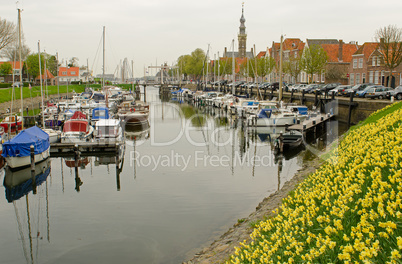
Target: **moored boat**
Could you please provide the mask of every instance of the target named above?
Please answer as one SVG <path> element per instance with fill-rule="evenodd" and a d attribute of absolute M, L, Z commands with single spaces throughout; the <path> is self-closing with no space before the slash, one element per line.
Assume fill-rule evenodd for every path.
<path fill-rule="evenodd" d="M 50 143 L 49 140 L 49 135 L 38 127 L 34 126 L 34 127 L 29 128 L 22 131 L 16 136 L 12 139 L 4 143 L 3 144 L 3 151 L 2 155 L 5 159 L 8 166 L 13 169 L 17 169 L 25 167 L 30 166 L 31 162 L 31 152 L 30 147 L 34 145 L 34 155 L 35 163 L 39 162 L 48 158 L 49 156 Z"/>
<path fill-rule="evenodd" d="M 4 133 L 16 133 L 22 129 L 22 118 L 19 116 L 7 116 L 0 122 L 0 126 L 3 127 L 4 131 Z M 10 131 L 9 129 L 10 127 Z"/>
<path fill-rule="evenodd" d="M 116 142 L 122 141 L 123 135 L 122 128 L 120 124 L 120 120 L 114 119 L 101 119 L 95 123 L 95 127 L 94 136 L 95 140 L 103 142 L 107 141 Z"/>
<path fill-rule="evenodd" d="M 63 126 L 63 131 L 61 135 L 61 142 L 63 143 L 80 142 L 84 142 L 88 141 L 92 138 L 94 129 L 93 128 L 89 123 L 89 122 L 86 117 L 86 115 L 79 111 L 76 111 L 72 117 L 72 118 L 66 121 Z"/>

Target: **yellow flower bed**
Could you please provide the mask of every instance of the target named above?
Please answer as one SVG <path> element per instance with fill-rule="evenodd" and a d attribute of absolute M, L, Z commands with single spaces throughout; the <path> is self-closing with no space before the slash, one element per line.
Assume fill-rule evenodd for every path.
<path fill-rule="evenodd" d="M 339 145 L 337 154 L 301 184 L 282 204 L 274 218 L 259 223 L 251 235 L 251 243 L 242 243 L 227 263 L 402 263 L 402 116 L 402 109 L 398 109 L 376 121 L 351 131 Z"/>

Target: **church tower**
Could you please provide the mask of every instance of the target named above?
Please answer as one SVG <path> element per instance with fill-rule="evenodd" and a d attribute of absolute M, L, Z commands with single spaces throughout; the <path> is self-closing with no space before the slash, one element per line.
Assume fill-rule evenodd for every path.
<path fill-rule="evenodd" d="M 241 59 L 242 58 L 246 57 L 246 45 L 247 37 L 245 24 L 244 11 L 244 2 L 242 5 L 242 15 L 240 19 L 240 24 L 238 38 L 238 47 L 239 51 L 238 55 Z"/>

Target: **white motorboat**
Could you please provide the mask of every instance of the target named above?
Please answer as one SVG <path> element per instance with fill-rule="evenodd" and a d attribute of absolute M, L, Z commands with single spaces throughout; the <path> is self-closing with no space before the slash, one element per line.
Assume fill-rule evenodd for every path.
<path fill-rule="evenodd" d="M 95 123 L 94 139 L 97 141 L 103 142 L 107 141 L 114 142 L 118 142 L 122 141 L 123 137 L 123 134 L 120 120 L 114 119 L 101 119 Z"/>

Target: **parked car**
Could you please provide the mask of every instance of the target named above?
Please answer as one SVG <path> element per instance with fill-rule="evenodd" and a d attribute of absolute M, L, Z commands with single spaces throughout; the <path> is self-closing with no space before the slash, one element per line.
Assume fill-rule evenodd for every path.
<path fill-rule="evenodd" d="M 367 90 L 365 97 L 367 98 L 376 99 L 374 98 L 382 99 L 386 97 L 387 92 L 388 92 L 393 89 L 389 87 L 385 87 L 381 86 L 383 87 L 372 87 Z"/>
<path fill-rule="evenodd" d="M 344 96 L 348 96 L 349 97 L 352 92 L 356 94 L 358 91 L 362 91 L 363 90 L 369 86 L 376 85 L 372 83 L 361 83 L 363 84 L 359 84 L 355 85 L 349 89 L 346 89 L 343 94 Z"/>
<path fill-rule="evenodd" d="M 365 98 L 366 96 L 367 91 L 372 88 L 383 88 L 383 86 L 381 85 L 370 85 L 372 86 L 368 86 L 364 89 L 356 92 L 356 95 L 361 98 Z"/>
<path fill-rule="evenodd" d="M 398 100 L 402 100 L 402 85 L 399 86 L 394 89 L 387 92 L 386 97 L 390 99 L 391 97 L 392 96 Z"/>
<path fill-rule="evenodd" d="M 327 84 L 321 87 L 320 90 L 322 93 L 329 92 L 329 91 L 335 89 L 338 85 L 339 87 L 340 83 L 330 83 L 328 84 Z"/>
<path fill-rule="evenodd" d="M 12 85 L 12 87 L 23 87 L 23 83 L 19 82 L 14 82 Z"/>
<path fill-rule="evenodd" d="M 274 88 L 272 89 L 277 90 L 279 89 L 279 82 L 273 82 L 275 83 L 271 83 L 269 86 L 269 90 L 270 89 Z M 285 82 L 283 82 L 283 84 L 282 88 L 286 91 L 288 91 L 289 88 L 287 86 Z"/>
<path fill-rule="evenodd" d="M 349 85 L 340 85 L 335 88 L 329 91 L 329 94 L 333 95 L 332 94 L 333 92 L 336 96 L 340 95 L 344 95 L 342 94 L 344 93 L 346 89 L 350 89 L 352 87 Z"/>

